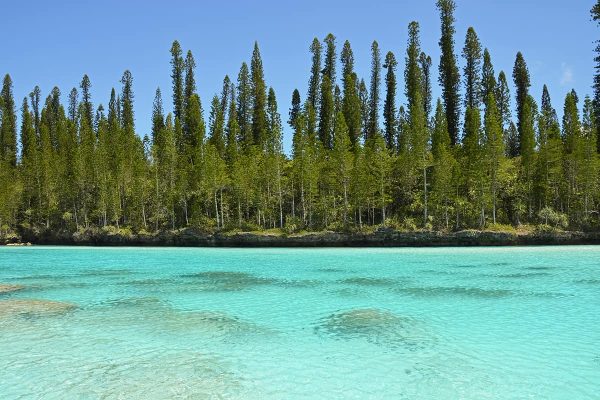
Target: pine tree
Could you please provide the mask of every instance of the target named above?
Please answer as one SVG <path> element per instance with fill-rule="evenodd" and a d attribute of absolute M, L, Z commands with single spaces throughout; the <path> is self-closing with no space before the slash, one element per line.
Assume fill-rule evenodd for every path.
<path fill-rule="evenodd" d="M 262 61 L 257 41 L 255 43 L 250 67 L 251 73 L 252 101 L 252 132 L 254 140 L 254 144 L 262 147 L 266 139 L 267 132 L 266 109 L 266 87 L 264 79 L 264 75 Z"/>
<path fill-rule="evenodd" d="M 360 105 L 361 115 L 361 122 L 363 138 L 367 139 L 368 133 L 371 113 L 370 108 L 369 93 L 364 79 L 361 79 L 359 84 L 358 91 L 358 96 Z"/>
<path fill-rule="evenodd" d="M 369 119 L 366 138 L 372 137 L 379 132 L 379 114 L 381 70 L 381 58 L 378 43 L 374 41 L 371 47 L 372 56 L 371 69 L 370 96 L 369 101 Z"/>
<path fill-rule="evenodd" d="M 331 157 L 337 190 L 343 200 L 342 220 L 346 227 L 348 223 L 349 203 L 351 195 L 349 191 L 352 176 L 353 158 L 351 150 L 351 143 L 347 126 L 343 114 L 339 111 L 336 116 L 334 131 L 334 144 Z"/>
<path fill-rule="evenodd" d="M 324 69 L 322 71 L 323 76 L 327 76 L 329 79 L 332 85 L 334 85 L 336 80 L 336 45 L 335 41 L 336 39 L 333 34 L 329 33 L 325 38 L 324 41 L 326 48 Z"/>
<path fill-rule="evenodd" d="M 419 65 L 420 46 L 419 31 L 419 25 L 416 21 L 409 24 L 409 35 L 406 59 L 405 76 L 405 82 L 406 86 L 405 93 L 407 99 L 408 105 L 409 130 L 408 145 L 410 150 L 411 158 L 410 163 L 415 170 L 415 176 L 417 172 L 421 175 L 420 186 L 422 188 L 423 210 L 423 225 L 428 224 L 428 181 L 427 170 L 431 163 L 430 155 L 428 147 L 429 139 L 429 134 L 423 104 L 422 93 L 423 95 L 422 72 Z"/>
<path fill-rule="evenodd" d="M 187 113 L 185 122 L 188 127 L 190 134 L 190 136 L 186 138 L 186 152 L 192 165 L 194 165 L 196 160 L 201 156 L 201 149 L 205 136 L 205 125 L 203 117 L 203 111 L 200 99 L 198 95 L 194 93 L 189 100 L 189 108 Z"/>
<path fill-rule="evenodd" d="M 347 40 L 344 44 L 341 56 L 343 78 L 343 94 L 342 107 L 346 124 L 348 129 L 351 143 L 354 148 L 359 141 L 362 131 L 361 106 L 361 101 L 358 90 L 359 83 L 358 78 L 354 70 L 354 56 L 350 44 Z"/>
<path fill-rule="evenodd" d="M 433 124 L 432 147 L 433 162 L 433 167 L 431 183 L 431 198 L 436 211 L 443 216 L 442 225 L 445 229 L 449 229 L 450 223 L 450 214 L 452 210 L 451 200 L 454 192 L 452 182 L 452 174 L 456 163 L 452 155 L 447 127 L 446 117 L 442 102 L 438 98 Z"/>
<path fill-rule="evenodd" d="M 563 177 L 562 172 L 563 163 L 562 158 L 562 144 L 559 121 L 556 112 L 552 106 L 550 96 L 546 85 L 544 85 L 541 104 L 541 110 L 538 119 L 538 127 L 539 133 L 538 138 L 539 150 L 537 160 L 536 183 L 536 194 L 541 208 L 547 207 L 556 209 L 560 209 L 560 194 Z"/>
<path fill-rule="evenodd" d="M 580 156 L 582 163 L 582 167 L 579 172 L 578 181 L 579 181 L 581 197 L 581 209 L 582 214 L 581 219 L 581 224 L 588 224 L 593 213 L 596 207 L 594 203 L 597 201 L 598 181 L 598 168 L 597 141 L 594 108 L 592 100 L 586 95 L 583 108 L 582 133 L 582 142 Z"/>
<path fill-rule="evenodd" d="M 238 140 L 240 132 L 238 121 L 237 103 L 235 85 L 230 82 L 229 97 L 230 95 L 228 117 L 226 125 L 226 135 L 227 139 L 226 146 L 226 157 L 230 171 L 231 176 L 232 174 L 232 169 L 239 156 L 239 149 Z"/>
<path fill-rule="evenodd" d="M 319 89 L 321 85 L 320 81 L 321 69 L 321 45 L 320 41 L 315 37 L 310 47 L 310 51 L 312 55 L 312 62 L 311 73 L 307 95 L 307 102 L 312 108 L 316 110 L 318 106 L 318 101 L 320 97 Z"/>
<path fill-rule="evenodd" d="M 36 217 L 35 212 L 38 204 L 39 188 L 38 142 L 33 121 L 33 117 L 30 111 L 27 98 L 24 98 L 21 110 L 21 130 L 20 134 L 21 146 L 21 172 L 23 188 L 23 201 L 24 215 L 30 225 L 34 222 Z"/>
<path fill-rule="evenodd" d="M 490 194 L 492 202 L 492 220 L 495 225 L 497 221 L 497 202 L 500 176 L 502 172 L 505 151 L 503 134 L 500 117 L 496 103 L 494 92 L 490 91 L 487 96 L 485 108 L 484 127 L 484 159 L 487 164 L 487 168 L 490 184 Z"/>
<path fill-rule="evenodd" d="M 594 109 L 596 133 L 598 146 L 597 150 L 600 154 L 600 40 L 596 40 L 595 55 L 594 59 L 595 65 L 595 72 L 593 84 L 594 94 Z M 600 25 L 600 0 L 597 0 L 596 4 L 592 7 L 591 12 L 591 19 Z"/>
<path fill-rule="evenodd" d="M 243 147 L 246 148 L 253 143 L 252 130 L 252 90 L 249 70 L 247 64 L 243 62 L 238 75 L 237 84 L 237 99 L 238 121 L 240 132 L 240 136 L 239 140 Z"/>
<path fill-rule="evenodd" d="M 162 146 L 163 139 L 161 136 L 165 127 L 165 118 L 163 109 L 162 96 L 160 88 L 156 88 L 155 97 L 153 104 L 152 119 L 152 126 L 151 130 L 153 143 Z"/>
<path fill-rule="evenodd" d="M 284 223 L 283 206 L 283 174 L 284 162 L 282 128 L 281 117 L 278 111 L 277 101 L 275 92 L 273 88 L 269 88 L 267 103 L 267 115 L 269 135 L 267 154 L 269 161 L 271 174 L 270 179 L 274 186 L 277 208 L 279 228 L 283 228 Z"/>
<path fill-rule="evenodd" d="M 467 32 L 464 49 L 462 54 L 465 59 L 464 75 L 465 91 L 465 108 L 479 108 L 480 103 L 481 83 L 481 57 L 482 59 L 481 45 L 474 29 L 470 27 Z"/>
<path fill-rule="evenodd" d="M 2 100 L 0 131 L 0 162 L 4 162 L 11 167 L 15 167 L 17 163 L 17 123 L 15 105 L 13 94 L 12 81 L 11 77 L 8 74 L 4 77 L 2 89 L 0 93 Z"/>
<path fill-rule="evenodd" d="M 397 142 L 397 136 L 396 132 L 397 126 L 396 116 L 397 118 L 396 99 L 396 72 L 397 62 L 393 53 L 391 51 L 387 53 L 383 67 L 387 69 L 385 80 L 386 84 L 386 97 L 384 103 L 384 111 L 383 111 L 385 131 L 385 138 L 388 149 L 395 149 Z"/>
<path fill-rule="evenodd" d="M 584 168 L 583 163 L 583 142 L 582 127 L 577 104 L 578 100 L 576 93 L 572 91 L 567 94 L 565 99 L 562 128 L 562 137 L 564 146 L 565 168 L 565 178 L 567 185 L 566 202 L 567 214 L 573 217 L 579 210 L 578 198 L 581 191 L 579 178 L 581 175 L 581 169 Z"/>
<path fill-rule="evenodd" d="M 221 106 L 221 102 L 218 96 L 214 95 L 211 104 L 209 119 L 209 142 L 214 148 L 220 157 L 224 157 L 225 152 L 224 121 L 224 117 Z"/>
<path fill-rule="evenodd" d="M 507 155 L 511 157 L 516 157 L 518 153 L 518 149 L 517 148 L 518 144 L 516 140 L 516 134 L 511 134 L 510 131 L 513 124 L 511 119 L 510 102 L 510 92 L 505 73 L 501 71 L 498 76 L 495 92 L 496 101 L 506 142 Z"/>
<path fill-rule="evenodd" d="M 95 207 L 94 200 L 97 196 L 96 158 L 96 140 L 97 138 L 92 118 L 92 109 L 90 89 L 91 85 L 88 77 L 85 75 L 82 80 L 80 87 L 82 91 L 82 98 L 78 108 L 78 116 L 77 120 L 72 120 L 75 126 L 78 121 L 78 147 L 77 156 L 79 183 L 79 198 L 78 202 L 81 207 L 81 212 L 86 229 L 89 228 L 91 215 Z"/>
<path fill-rule="evenodd" d="M 458 142 L 459 134 L 460 106 L 460 99 L 459 92 L 460 78 L 456 58 L 454 52 L 454 36 L 455 32 L 454 23 L 455 21 L 454 14 L 456 7 L 454 0 L 437 0 L 437 7 L 440 13 L 441 23 L 441 37 L 439 43 L 441 50 L 441 55 L 439 67 L 439 80 L 442 90 L 446 115 L 451 143 L 454 147 Z"/>
<path fill-rule="evenodd" d="M 318 128 L 319 138 L 324 148 L 331 149 L 333 142 L 333 137 L 334 111 L 335 113 L 334 101 L 330 79 L 328 75 L 324 75 L 321 82 L 321 96 L 319 118 L 319 126 Z"/>
<path fill-rule="evenodd" d="M 532 96 L 528 95 L 522 110 L 522 124 L 519 133 L 519 151 L 521 158 L 521 179 L 524 189 L 524 197 L 526 200 L 526 205 L 529 219 L 533 216 L 533 182 L 535 167 L 535 122 L 537 118 L 537 106 Z"/>
<path fill-rule="evenodd" d="M 465 186 L 465 190 L 474 214 L 478 216 L 477 220 L 477 224 L 481 229 L 485 224 L 485 188 L 487 185 L 485 178 L 483 169 L 484 157 L 482 146 L 481 117 L 479 108 L 467 107 L 465 114 L 463 148 L 463 159 L 461 163 Z"/>
<path fill-rule="evenodd" d="M 377 205 L 381 210 L 381 224 L 385 227 L 387 216 L 387 207 L 391 201 L 390 191 L 391 177 L 391 169 L 393 161 L 389 151 L 386 146 L 385 141 L 378 132 L 373 137 L 369 138 L 365 144 L 365 163 L 370 176 L 368 188 L 371 189 L 371 200 L 372 206 L 371 223 L 376 224 L 375 209 Z"/>
<path fill-rule="evenodd" d="M 301 100 L 299 91 L 296 88 L 293 92 L 292 97 L 292 102 L 291 107 L 289 112 L 289 116 L 288 123 L 292 129 L 294 128 L 301 110 Z"/>
<path fill-rule="evenodd" d="M 41 92 L 39 87 L 36 85 L 32 92 L 29 94 L 33 116 L 34 130 L 35 128 L 36 135 L 39 139 L 40 133 L 40 100 Z"/>
<path fill-rule="evenodd" d="M 344 43 L 340 57 L 342 66 L 342 78 L 344 89 L 344 93 L 350 83 L 346 81 L 354 74 L 354 57 L 350 42 L 347 39 Z"/>
<path fill-rule="evenodd" d="M 69 94 L 68 103 L 68 117 L 71 122 L 76 123 L 76 120 L 78 116 L 79 96 L 78 91 L 76 88 L 72 88 L 72 89 Z"/>
<path fill-rule="evenodd" d="M 194 72 L 196 66 L 194 58 L 191 51 L 188 51 L 183 65 L 185 72 L 182 103 L 182 114 L 179 118 L 179 122 L 182 126 L 183 134 L 183 141 L 189 141 L 193 133 L 190 128 L 186 123 L 187 115 L 190 111 L 190 99 L 196 92 L 196 88 Z"/>
<path fill-rule="evenodd" d="M 182 50 L 178 41 L 174 41 L 171 48 L 171 64 L 172 70 L 171 74 L 173 94 L 174 115 L 176 119 L 182 121 L 184 117 L 183 113 L 183 109 L 185 101 L 184 96 L 184 75 L 185 63 L 182 54 Z"/>
<path fill-rule="evenodd" d="M 487 107 L 487 101 L 490 94 L 494 95 L 494 101 L 497 107 L 497 94 L 496 92 L 497 84 L 495 76 L 494 67 L 493 67 L 490 54 L 486 47 L 483 54 L 483 63 L 481 83 L 481 102 L 482 100 Z M 498 115 L 500 119 L 501 129 L 503 125 L 502 115 L 498 109 L 499 114 Z M 502 101 L 506 101 L 503 98 Z"/>
<path fill-rule="evenodd" d="M 93 125 L 93 105 L 91 101 L 91 91 L 90 93 L 91 86 L 91 82 L 88 75 L 84 75 L 80 84 L 81 94 L 82 92 L 82 98 L 81 102 L 83 110 L 82 111 L 82 116 L 85 118 L 87 126 L 92 127 Z"/>
<path fill-rule="evenodd" d="M 319 114 L 319 137 L 324 148 L 331 149 L 333 144 L 333 127 L 335 119 L 335 106 L 334 91 L 335 81 L 336 57 L 335 36 L 328 34 L 324 40 L 326 46 L 325 65 L 322 74 L 320 91 Z"/>
<path fill-rule="evenodd" d="M 423 95 L 422 95 L 424 106 L 425 117 L 429 125 L 429 121 L 432 110 L 432 91 L 431 70 L 432 62 L 431 57 L 427 55 L 422 51 L 419 58 L 419 63 L 422 73 L 422 77 Z"/>
<path fill-rule="evenodd" d="M 525 118 L 524 114 L 529 95 L 530 77 L 528 69 L 522 54 L 520 51 L 517 55 L 513 71 L 513 77 L 516 90 L 517 122 L 517 126 L 519 134 L 519 154 L 521 154 L 523 145 L 522 144 L 523 137 L 526 133 L 524 132 Z"/>

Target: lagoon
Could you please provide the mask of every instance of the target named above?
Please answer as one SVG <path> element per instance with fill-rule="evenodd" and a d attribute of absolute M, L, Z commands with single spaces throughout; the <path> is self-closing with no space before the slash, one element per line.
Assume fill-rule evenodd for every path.
<path fill-rule="evenodd" d="M 0 399 L 174 399 L 596 399 L 600 390 L 600 247 L 588 246 L 557 247 L 389 249 L 282 249 L 38 247 L 0 248 Z"/>

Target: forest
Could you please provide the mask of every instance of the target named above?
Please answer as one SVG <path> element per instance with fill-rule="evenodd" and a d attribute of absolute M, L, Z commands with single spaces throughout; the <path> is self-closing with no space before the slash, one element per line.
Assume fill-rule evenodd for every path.
<path fill-rule="evenodd" d="M 511 230 L 525 225 L 536 229 L 600 231 L 600 43 L 596 49 L 593 96 L 582 97 L 573 90 L 564 95 L 562 121 L 558 117 L 546 86 L 539 101 L 530 92 L 530 74 L 524 55 L 517 52 L 512 71 L 495 71 L 489 51 L 482 45 L 474 28 L 469 28 L 461 50 L 455 37 L 455 0 L 437 0 L 441 31 L 439 69 L 434 71 L 431 57 L 421 51 L 419 23 L 410 22 L 402 75 L 402 56 L 382 51 L 375 40 L 371 47 L 371 75 L 366 79 L 356 76 L 352 46 L 347 40 L 342 45 L 332 33 L 308 45 L 312 61 L 305 98 L 295 89 L 289 109 L 282 117 L 274 89 L 267 84 L 257 42 L 250 61 L 242 63 L 237 77 L 224 76 L 222 91 L 203 104 L 197 93 L 194 56 L 174 40 L 171 49 L 172 104 L 164 104 L 160 88 L 155 91 L 151 133 L 141 136 L 135 127 L 133 74 L 124 71 L 120 88 L 112 90 L 107 106 L 92 103 L 91 80 L 87 75 L 65 96 L 57 86 L 44 99 L 37 85 L 19 104 L 14 98 L 11 77 L 5 74 L 0 97 L 0 229 L 4 235 L 21 230 L 74 232 L 87 229 L 112 231 L 155 232 L 192 228 L 210 232 L 279 230 L 283 233 L 318 231 L 359 232 L 383 227 L 401 230 Z M 289 124 L 293 132 L 292 151 L 287 155 L 282 146 L 283 124 Z M 591 11 L 591 20 L 600 23 L 600 0 Z M 432 99 L 432 86 L 440 84 L 442 98 Z M 404 89 L 406 104 L 398 104 L 397 92 Z"/>

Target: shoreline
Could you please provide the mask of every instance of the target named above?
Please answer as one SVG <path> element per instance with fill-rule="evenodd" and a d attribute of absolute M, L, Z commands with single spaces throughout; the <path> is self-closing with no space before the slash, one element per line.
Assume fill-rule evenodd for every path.
<path fill-rule="evenodd" d="M 16 236 L 0 237 L 0 245 L 17 246 L 44 245 L 96 246 L 113 247 L 126 246 L 149 247 L 243 247 L 252 248 L 285 247 L 311 248 L 326 247 L 452 247 L 513 246 L 600 245 L 600 232 L 533 232 L 527 233 L 480 231 L 471 230 L 447 233 L 431 231 L 403 232 L 390 229 L 381 229 L 372 233 L 351 233 L 319 232 L 287 235 L 281 234 L 247 232 L 231 233 L 204 233 L 189 229 L 177 231 L 169 231 L 150 234 L 111 233 L 100 230 L 90 230 L 73 233 L 38 232 L 26 231 Z"/>

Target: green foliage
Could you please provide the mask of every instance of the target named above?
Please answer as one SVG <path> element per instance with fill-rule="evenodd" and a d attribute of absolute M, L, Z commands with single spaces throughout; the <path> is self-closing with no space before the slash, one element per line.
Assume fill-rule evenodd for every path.
<path fill-rule="evenodd" d="M 549 207 L 545 207 L 539 211 L 538 216 L 543 225 L 550 225 L 556 228 L 560 228 L 565 229 L 568 225 L 568 217 L 564 214 L 556 211 Z"/>
<path fill-rule="evenodd" d="M 454 0 L 437 0 L 437 7 L 440 13 L 441 25 L 441 37 L 439 43 L 441 53 L 439 67 L 439 82 L 442 87 L 443 98 L 451 145 L 456 145 L 459 141 L 460 101 L 459 89 L 460 81 L 460 77 L 456 57 L 454 51 L 454 39 L 455 29 L 454 24 L 455 20 L 454 15 L 456 5 Z"/>
<path fill-rule="evenodd" d="M 211 98 L 206 117 L 197 91 L 194 56 L 175 41 L 171 47 L 172 111 L 164 109 L 161 91 L 156 89 L 149 135 L 140 135 L 135 125 L 133 76 L 128 70 L 122 75 L 120 92 L 112 89 L 107 109 L 92 103 L 91 80 L 85 75 L 77 88 L 70 91 L 64 106 L 59 88 L 52 89 L 42 106 L 40 88 L 36 87 L 20 106 L 19 135 L 10 75 L 5 77 L 0 95 L 0 226 L 9 233 L 19 228 L 124 235 L 191 228 L 206 232 L 260 231 L 275 234 L 323 230 L 366 232 L 390 228 L 404 231 L 482 229 L 513 232 L 538 225 L 538 232 L 570 228 L 598 231 L 600 210 L 597 101 L 587 98 L 580 105 L 576 92 L 567 93 L 561 122 L 551 104 L 548 87 L 544 87 L 540 109 L 529 92 L 530 76 L 523 55 L 518 53 L 513 72 L 517 110 L 515 122 L 511 121 L 511 95 L 505 72 L 495 75 L 491 54 L 482 48 L 473 27 L 468 30 L 464 48 L 465 114 L 461 119 L 460 78 L 454 47 L 454 0 L 437 0 L 441 21 L 439 80 L 443 94 L 432 111 L 432 59 L 421 50 L 418 22 L 409 23 L 404 73 L 405 103 L 397 103 L 397 58 L 388 51 L 382 64 L 378 42 L 372 43 L 370 86 L 354 70 L 354 53 L 346 40 L 340 53 L 341 71 L 337 79 L 336 39 L 332 34 L 311 43 L 312 64 L 305 102 L 297 89 L 293 91 L 288 122 L 293 132 L 291 153 L 283 152 L 284 133 L 275 90 L 267 86 L 258 43 L 254 47 L 251 60 L 241 66 L 235 85 L 226 75 L 220 92 Z M 380 106 L 382 68 L 386 68 L 383 110 Z M 379 126 L 380 113 L 383 117 L 383 132 Z"/>

